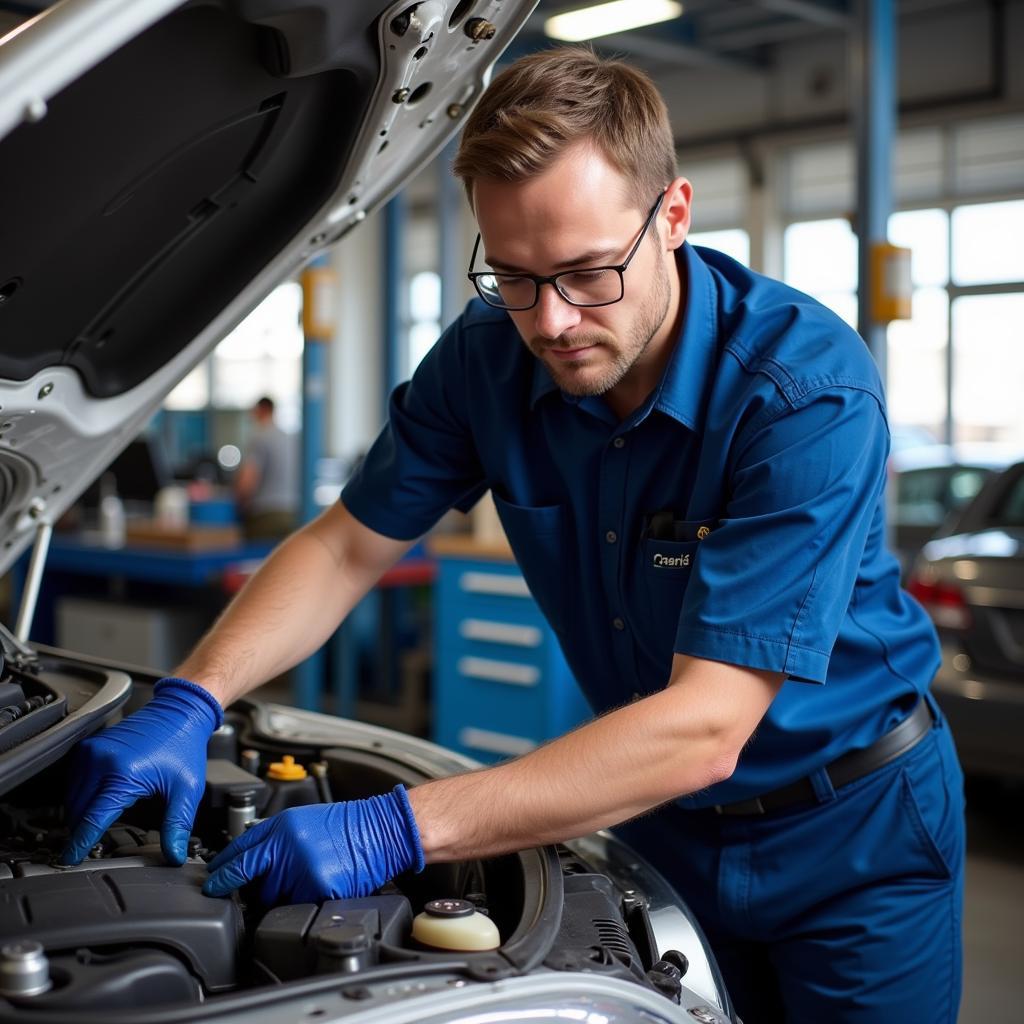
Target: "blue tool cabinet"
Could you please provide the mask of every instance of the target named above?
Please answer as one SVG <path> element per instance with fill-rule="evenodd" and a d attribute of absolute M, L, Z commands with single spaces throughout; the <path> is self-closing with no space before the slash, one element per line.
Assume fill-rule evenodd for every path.
<path fill-rule="evenodd" d="M 527 752 L 545 740 L 558 736 L 590 717 L 591 712 L 569 670 L 554 635 L 541 614 L 510 554 L 492 545 L 480 546 L 467 538 L 443 537 L 430 544 L 438 565 L 434 608 L 435 652 L 433 737 L 436 742 L 488 763 Z"/>

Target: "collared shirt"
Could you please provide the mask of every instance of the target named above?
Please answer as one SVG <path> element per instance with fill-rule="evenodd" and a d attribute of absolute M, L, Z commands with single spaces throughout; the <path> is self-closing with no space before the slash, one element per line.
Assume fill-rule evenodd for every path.
<path fill-rule="evenodd" d="M 466 510 L 490 487 L 503 525 L 531 592 L 559 638 L 572 671 L 596 712 L 612 708 L 666 686 L 674 652 L 784 674 L 787 678 L 729 780 L 680 801 L 689 807 L 743 800 L 814 773 L 848 750 L 869 745 L 901 719 L 926 689 L 939 664 L 938 640 L 924 610 L 900 588 L 898 564 L 884 546 L 884 490 L 889 439 L 881 381 L 863 340 L 827 308 L 794 289 L 750 271 L 719 252 L 685 244 L 678 258 L 687 288 L 682 332 L 656 389 L 634 413 L 620 422 L 601 397 L 576 398 L 561 392 L 543 365 L 529 353 L 507 315 L 474 300 L 390 401 L 390 420 L 341 498 L 362 523 L 393 538 L 410 539 L 425 533 L 450 506 Z"/>

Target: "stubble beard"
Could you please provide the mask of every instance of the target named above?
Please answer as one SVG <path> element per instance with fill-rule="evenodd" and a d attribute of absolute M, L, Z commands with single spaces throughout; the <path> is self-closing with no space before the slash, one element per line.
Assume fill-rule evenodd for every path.
<path fill-rule="evenodd" d="M 559 362 L 546 356 L 551 343 L 534 337 L 527 344 L 535 357 L 541 360 L 561 390 L 576 397 L 596 396 L 605 394 L 621 383 L 646 350 L 668 315 L 671 299 L 671 290 L 665 265 L 658 261 L 658 270 L 652 283 L 649 295 L 629 328 L 624 346 L 609 332 L 573 335 L 573 347 L 598 346 L 597 356 L 609 352 L 616 353 L 610 363 L 597 375 L 586 372 L 593 369 L 593 356 L 582 359 L 576 364 Z"/>

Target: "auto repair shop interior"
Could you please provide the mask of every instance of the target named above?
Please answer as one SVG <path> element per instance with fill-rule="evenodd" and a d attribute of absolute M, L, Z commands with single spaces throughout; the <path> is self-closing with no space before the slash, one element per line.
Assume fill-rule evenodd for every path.
<path fill-rule="evenodd" d="M 885 463 L 886 542 L 898 562 L 900 585 L 935 627 L 943 659 L 930 691 L 949 723 L 966 777 L 967 849 L 963 914 L 962 1024 L 1008 1024 L 1021 1020 L 1020 921 L 1024 903 L 1024 52 L 1024 0 L 685 0 L 681 3 L 457 0 L 351 5 L 372 11 L 359 37 L 368 54 L 331 73 L 315 44 L 264 60 L 260 75 L 288 81 L 274 96 L 229 44 L 231 18 L 295 43 L 303 5 L 279 0 L 183 3 L 0 0 L 0 195 L 0 485 L 7 556 L 0 594 L 7 674 L 0 682 L 0 763 L 23 753 L 1 798 L 0 885 L 36 885 L 3 900 L 37 900 L 4 942 L 37 937 L 34 957 L 0 950 L 0 1002 L 20 1021 L 62 1013 L 61 984 L 99 1014 L 116 987 L 102 965 L 103 921 L 66 940 L 40 923 L 49 862 L 35 852 L 60 816 L 37 828 L 25 808 L 46 789 L 24 752 L 44 734 L 21 727 L 58 728 L 54 696 L 36 680 L 74 673 L 55 651 L 145 686 L 174 671 L 285 538 L 334 507 L 389 417 L 389 400 L 488 281 L 506 302 L 509 276 L 467 279 L 479 227 L 453 166 L 460 134 L 487 76 L 569 39 L 649 74 L 668 107 L 679 172 L 694 188 L 689 246 L 708 248 L 816 299 L 860 335 L 883 381 L 891 444 Z M 385 572 L 321 646 L 247 695 L 254 708 L 219 729 L 187 871 L 221 847 L 205 838 L 226 813 L 228 839 L 244 833 L 246 822 L 304 802 L 366 797 L 394 786 L 526 755 L 591 718 L 544 599 L 537 603 L 512 550 L 508 495 L 485 493 L 465 512 L 452 507 Z M 240 178 L 190 210 L 190 226 L 153 254 L 101 234 L 157 180 L 171 209 L 176 185 L 203 157 L 226 164 L 235 157 L 201 140 L 162 164 L 155 150 L 103 164 L 94 154 L 144 132 L 140 110 L 108 91 L 114 75 L 155 67 L 197 17 L 212 19 L 203 42 L 188 50 L 194 89 L 159 96 L 147 115 L 174 125 L 232 74 L 242 83 L 211 119 L 221 123 L 259 92 L 258 115 L 231 123 L 252 147 Z M 375 941 L 331 953 L 314 925 L 264 920 L 247 940 L 277 984 L 407 957 L 409 918 L 434 897 L 458 897 L 510 940 L 501 971 L 534 957 L 525 920 L 534 866 L 425 871 L 374 898 Z M 192 967 L 152 966 L 167 1003 L 244 988 L 224 963 L 230 930 L 256 928 L 229 900 L 216 923 L 189 908 L 190 922 L 143 908 L 144 893 L 120 889 L 123 911 L 144 923 L 114 944 L 147 943 L 146 928 L 192 928 Z M 732 1020 L 729 1001 L 692 982 L 703 1001 L 687 1003 L 687 956 L 675 966 L 638 938 L 619 892 L 607 978 L 631 974 L 637 990 L 665 990 L 697 1020 Z M 151 819 L 108 830 L 104 856 L 160 858 Z M 190 258 L 195 238 L 212 235 L 233 203 L 250 211 L 248 235 Z M 607 898 L 581 843 L 561 856 L 570 903 L 572 876 L 598 879 L 586 898 Z M 147 267 L 89 307 L 81 296 L 130 264 Z M 336 716 L 385 731 L 334 735 L 302 712 Z M 172 308 L 147 293 L 150 268 L 181 283 Z M 293 157 L 275 186 L 271 136 L 288 130 Z M 318 12 L 318 33 L 337 42 L 356 16 Z M 75 150 L 62 162 L 39 139 L 62 126 Z M 393 772 L 367 761 L 393 741 L 406 754 Z M 72 137 L 99 104 L 111 133 Z M 106 175 L 101 216 L 66 197 L 92 192 Z M 426 739 L 446 750 L 428 771 L 420 748 L 397 737 Z M 56 236 L 89 255 L 63 262 L 51 253 Z M 677 543 L 665 572 L 698 572 Z M 28 53 L 47 64 L 18 97 Z M 80 56 L 89 32 L 110 45 L 91 59 Z M 348 1000 L 355 1009 L 378 998 L 370 981 Z M 602 520 L 594 559 L 619 538 Z M 385 471 L 353 492 L 366 508 Z M 38 298 L 40 276 L 75 282 Z M 69 965 L 78 946 L 94 950 L 91 969 Z M 134 180 L 113 180 L 118 161 L 132 160 Z M 30 969 L 51 975 L 37 990 L 22 979 Z M 564 928 L 553 948 L 576 964 Z M 474 985 L 493 965 L 447 982 Z M 584 615 L 586 594 L 566 603 Z M 160 349 L 161 322 L 175 339 Z M 456 97 L 444 83 L 464 75 Z M 153 202 L 135 218 L 160 215 Z"/>

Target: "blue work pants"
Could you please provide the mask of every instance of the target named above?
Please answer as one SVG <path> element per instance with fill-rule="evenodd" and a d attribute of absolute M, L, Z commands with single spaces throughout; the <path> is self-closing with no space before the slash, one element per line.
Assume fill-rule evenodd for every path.
<path fill-rule="evenodd" d="M 733 817 L 670 806 L 615 830 L 661 871 L 688 903 L 707 935 L 743 1024 L 917 1024 L 955 1024 L 960 999 L 962 966 L 961 930 L 964 850 L 963 779 L 948 728 L 941 716 L 927 736 L 908 752 L 878 770 L 840 788 L 812 807 L 757 816 Z"/>

